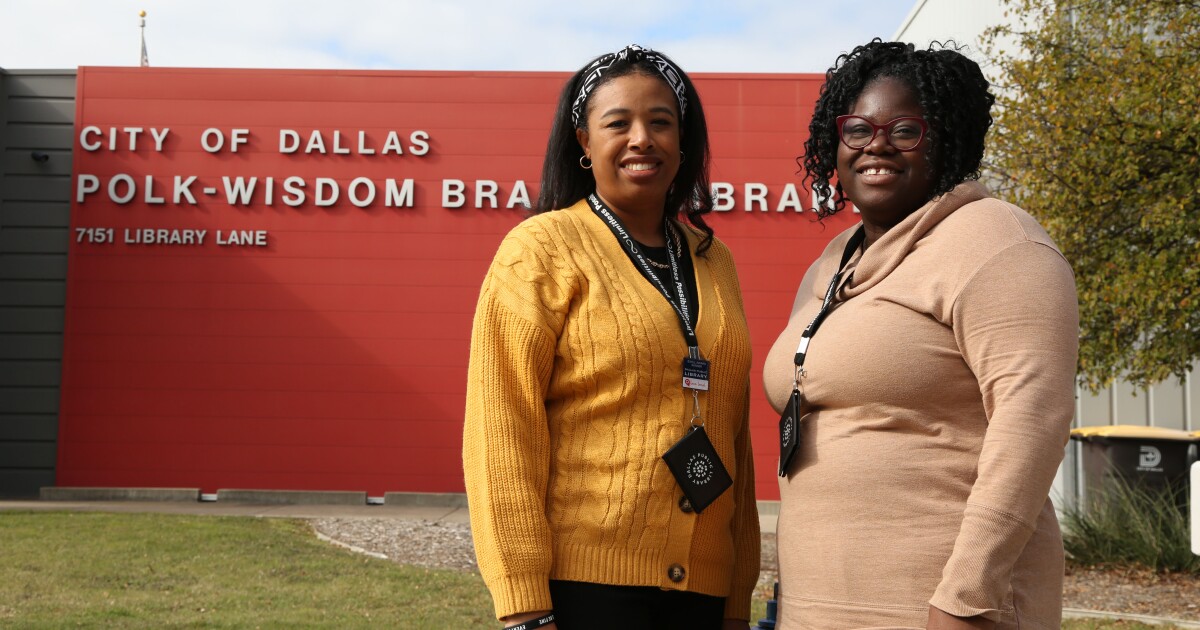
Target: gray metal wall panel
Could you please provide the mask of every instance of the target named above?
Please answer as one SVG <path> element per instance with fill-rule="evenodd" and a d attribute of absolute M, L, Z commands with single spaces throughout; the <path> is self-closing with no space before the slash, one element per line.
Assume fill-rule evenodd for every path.
<path fill-rule="evenodd" d="M 63 253 L 41 254 L 0 254 L 0 279 L 62 279 L 66 277 L 67 259 L 65 254 L 66 236 L 55 234 L 55 239 L 62 241 Z M 0 238 L 2 238 L 2 231 L 0 231 Z"/>
<path fill-rule="evenodd" d="M 74 119 L 74 99 L 51 98 L 17 97 L 10 95 L 7 106 L 8 110 L 7 121 L 9 125 L 16 123 L 55 123 L 73 125 Z"/>
<path fill-rule="evenodd" d="M 0 360 L 50 360 L 61 361 L 62 355 L 63 340 L 61 334 L 0 334 Z M 0 405 L 0 414 L 9 411 Z"/>
<path fill-rule="evenodd" d="M 36 388 L 30 387 L 0 387 L 0 409 L 4 409 L 6 413 L 23 414 L 57 413 L 59 406 L 59 389 L 55 387 Z M 53 458 L 49 462 L 53 464 Z"/>
<path fill-rule="evenodd" d="M 11 227 L 53 227 L 66 228 L 69 224 L 69 218 L 70 204 L 63 202 L 29 202 L 9 201 L 0 207 L 0 229 Z"/>
<path fill-rule="evenodd" d="M 30 201 L 69 202 L 71 198 L 71 176 L 10 175 L 6 173 L 3 179 L 3 187 L 0 191 L 0 201 L 6 202 L 15 201 Z"/>
<path fill-rule="evenodd" d="M 8 175 L 35 175 L 39 176 L 54 175 L 70 178 L 72 165 L 72 152 L 68 149 L 52 149 L 39 147 L 27 148 L 14 148 L 9 143 L 0 158 L 0 169 Z M 49 156 L 44 162 L 35 161 L 31 155 L 35 152 Z"/>
<path fill-rule="evenodd" d="M 1154 424 L 1148 416 L 1148 396 L 1146 390 L 1136 388 L 1125 382 L 1115 382 L 1117 404 L 1116 411 L 1116 424 L 1144 425 L 1148 426 Z"/>
<path fill-rule="evenodd" d="M 67 230 L 62 228 L 38 228 L 4 227 L 0 232 L 0 251 L 4 254 L 66 254 L 68 245 L 69 234 Z M 65 280 L 65 273 L 60 279 Z"/>
<path fill-rule="evenodd" d="M 1156 426 L 1172 429 L 1185 429 L 1185 423 L 1183 386 L 1180 380 L 1175 378 L 1171 378 L 1164 382 L 1151 387 L 1152 418 Z"/>
<path fill-rule="evenodd" d="M 1188 375 L 1183 389 L 1185 429 L 1192 431 L 1200 431 L 1200 395 L 1200 360 L 1193 364 L 1193 369 Z"/>
<path fill-rule="evenodd" d="M 58 387 L 61 382 L 61 361 L 51 360 L 32 361 L 28 360 L 6 360 L 0 362 L 0 382 L 9 387 Z"/>
<path fill-rule="evenodd" d="M 74 139 L 74 131 L 73 126 L 68 126 L 49 124 L 13 124 L 6 129 L 4 146 L 7 150 L 24 149 L 40 149 L 48 147 L 53 147 L 59 150 L 72 147 Z"/>
<path fill-rule="evenodd" d="M 7 123 L 9 92 L 10 89 L 15 89 L 15 87 L 12 75 L 0 68 L 0 151 L 3 151 L 7 145 L 7 139 L 9 135 L 9 129 Z M 2 185 L 4 173 L 0 169 L 0 185 Z"/>
<path fill-rule="evenodd" d="M 1148 389 L 1138 389 L 1123 381 L 1117 381 L 1111 386 L 1093 393 L 1080 389 L 1077 393 L 1079 400 L 1077 426 L 1126 425 L 1142 425 L 1193 431 L 1199 429 L 1195 407 L 1197 379 L 1196 374 L 1200 369 L 1200 360 L 1193 364 L 1192 374 L 1183 382 L 1175 378 L 1153 385 Z"/>
<path fill-rule="evenodd" d="M 39 469 L 8 470 L 0 469 L 0 496 L 11 498 L 35 498 L 39 495 L 38 490 L 42 487 L 50 487 L 55 485 L 55 474 L 53 469 Z"/>
<path fill-rule="evenodd" d="M 64 329 L 64 315 L 63 308 L 47 307 L 22 307 L 0 307 L 0 333 L 62 333 Z M 0 368 L 0 383 L 5 383 L 2 368 Z"/>
<path fill-rule="evenodd" d="M 52 414 L 0 414 L 0 442 L 7 441 L 52 441 L 57 439 L 57 418 Z"/>
<path fill-rule="evenodd" d="M 5 78 L 6 90 L 9 97 L 29 97 L 74 99 L 76 91 L 75 72 L 68 70 L 52 71 L 8 71 Z"/>
<path fill-rule="evenodd" d="M 54 306 L 61 307 L 65 306 L 65 281 L 27 280 L 11 280 L 9 281 L 0 281 L 0 307 L 17 307 L 24 306 L 41 307 Z"/>
<path fill-rule="evenodd" d="M 55 442 L 35 441 L 11 441 L 7 442 L 0 442 L 0 470 L 7 469 L 36 469 L 42 467 L 47 460 L 54 461 L 56 454 L 56 446 Z"/>
<path fill-rule="evenodd" d="M 0 71 L 0 496 L 37 496 L 41 487 L 55 485 L 65 291 L 75 107 L 75 73 L 70 71 Z M 32 152 L 44 153 L 49 159 L 40 162 L 33 159 Z"/>
<path fill-rule="evenodd" d="M 1085 390 L 1080 394 L 1081 404 L 1081 413 L 1079 418 L 1077 419 L 1079 426 L 1095 426 L 1112 424 L 1111 404 L 1108 389 L 1094 394 Z"/>

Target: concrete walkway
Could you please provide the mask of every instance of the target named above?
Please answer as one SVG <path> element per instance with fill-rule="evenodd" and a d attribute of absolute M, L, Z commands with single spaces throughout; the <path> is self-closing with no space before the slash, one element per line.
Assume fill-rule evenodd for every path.
<path fill-rule="evenodd" d="M 0 513 L 8 511 L 78 511 L 136 513 L 142 512 L 191 515 L 296 518 L 389 518 L 464 523 L 470 522 L 466 507 L 447 506 L 391 505 L 276 504 L 214 501 L 131 501 L 120 500 L 72 501 L 43 500 L 0 500 Z"/>
<path fill-rule="evenodd" d="M 231 491 L 214 501 L 180 500 L 177 495 L 163 494 L 153 500 L 132 500 L 110 492 L 56 493 L 76 498 L 44 498 L 36 500 L 0 500 L 0 511 L 87 511 L 132 513 L 141 512 L 199 515 L 297 518 L 389 518 L 461 523 L 469 523 L 469 516 L 463 495 L 389 494 L 383 505 L 369 505 L 365 501 L 337 502 L 338 496 L 321 497 L 320 493 L 277 493 L 257 491 Z M 759 502 L 760 529 L 764 533 L 775 534 L 777 519 L 777 502 Z M 123 493 L 138 498 L 137 493 Z M 161 497 L 176 496 L 172 500 Z M 322 502 L 327 497 L 331 502 Z"/>

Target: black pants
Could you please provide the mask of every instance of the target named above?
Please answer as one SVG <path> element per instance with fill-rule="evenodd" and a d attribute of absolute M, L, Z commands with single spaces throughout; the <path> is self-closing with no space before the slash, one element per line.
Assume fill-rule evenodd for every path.
<path fill-rule="evenodd" d="M 663 590 L 656 587 L 616 586 L 581 582 L 551 580 L 549 584 L 557 625 L 560 630 L 720 630 L 723 621 L 725 598 L 689 592 Z"/>

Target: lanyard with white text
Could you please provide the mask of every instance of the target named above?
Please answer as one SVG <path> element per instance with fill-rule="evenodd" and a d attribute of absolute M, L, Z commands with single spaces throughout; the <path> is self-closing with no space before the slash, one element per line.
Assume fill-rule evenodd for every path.
<path fill-rule="evenodd" d="M 829 308 L 831 304 L 842 277 L 842 270 L 865 239 L 865 230 L 861 226 L 850 239 L 846 246 L 837 271 L 831 280 L 826 292 L 820 309 L 814 318 L 802 333 L 800 341 L 794 357 L 796 372 L 794 386 L 797 386 L 803 373 L 803 366 L 810 341 L 829 312 Z"/>
<path fill-rule="evenodd" d="M 795 374 L 791 396 L 781 415 L 779 426 L 780 444 L 779 477 L 785 477 L 796 452 L 799 442 L 802 395 L 800 389 L 800 382 L 804 374 L 803 366 L 810 341 L 828 314 L 834 297 L 841 282 L 844 268 L 865 238 L 865 230 L 861 226 L 850 239 L 846 246 L 837 271 L 831 280 L 818 313 L 802 333 L 800 341 L 794 357 Z"/>
<path fill-rule="evenodd" d="M 655 286 L 675 311 L 688 346 L 688 354 L 683 363 L 683 387 L 692 390 L 695 398 L 697 391 L 706 391 L 709 387 L 709 362 L 700 357 L 697 337 L 688 314 L 687 294 L 681 275 L 678 261 L 686 252 L 682 250 L 676 252 L 672 247 L 670 221 L 664 221 L 665 240 L 675 291 L 670 291 L 652 270 L 648 260 L 619 219 L 594 192 L 587 198 L 593 210 L 605 222 L 643 276 Z M 700 418 L 698 398 L 695 403 L 693 423 Z"/>
<path fill-rule="evenodd" d="M 682 281 L 679 262 L 689 252 L 677 241 L 676 248 L 672 248 L 672 226 L 670 221 L 664 220 L 665 240 L 675 291 L 671 292 L 653 271 L 646 257 L 618 217 L 594 193 L 587 197 L 593 210 L 608 226 L 642 275 L 655 286 L 676 312 L 688 346 L 688 355 L 682 361 L 682 387 L 691 390 L 693 398 L 693 413 L 689 428 L 683 437 L 662 455 L 661 459 L 665 462 L 694 512 L 698 514 L 732 486 L 733 481 L 706 432 L 699 401 L 699 391 L 709 390 L 709 362 L 700 357 L 697 337 L 688 314 L 687 292 Z"/>
<path fill-rule="evenodd" d="M 681 279 L 677 257 L 684 253 L 672 251 L 669 222 L 664 221 L 666 233 L 666 246 L 671 265 L 672 276 L 675 286 L 675 292 L 669 291 L 653 271 L 646 257 L 620 220 L 595 194 L 590 194 L 588 198 L 594 212 L 604 220 L 632 260 L 636 263 L 640 271 L 665 297 L 677 314 L 691 355 L 698 356 L 698 341 L 688 314 L 687 298 L 685 289 Z"/>

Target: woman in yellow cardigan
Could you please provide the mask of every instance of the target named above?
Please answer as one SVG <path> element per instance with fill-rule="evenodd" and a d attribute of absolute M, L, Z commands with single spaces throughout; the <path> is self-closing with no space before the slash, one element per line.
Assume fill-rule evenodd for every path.
<path fill-rule="evenodd" d="M 483 284 L 473 327 L 464 434 L 464 470 L 478 563 L 494 600 L 496 614 L 509 628 L 745 629 L 759 565 L 759 538 L 748 423 L 748 378 L 751 350 L 736 273 L 730 253 L 702 219 L 710 210 L 707 127 L 698 94 L 687 76 L 667 57 L 636 45 L 595 59 L 566 82 L 553 122 L 536 213 L 505 237 Z"/>

